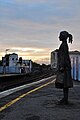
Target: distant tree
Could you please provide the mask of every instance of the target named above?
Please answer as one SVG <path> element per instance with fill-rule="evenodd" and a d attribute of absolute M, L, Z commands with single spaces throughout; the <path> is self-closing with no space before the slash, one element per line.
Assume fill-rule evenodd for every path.
<path fill-rule="evenodd" d="M 19 63 L 22 64 L 22 57 L 19 58 Z"/>
<path fill-rule="evenodd" d="M 37 62 L 32 62 L 32 66 L 35 67 L 40 67 L 40 64 L 36 63 Z"/>
<path fill-rule="evenodd" d="M 42 64 L 42 68 L 46 68 L 48 66 L 46 64 Z"/>

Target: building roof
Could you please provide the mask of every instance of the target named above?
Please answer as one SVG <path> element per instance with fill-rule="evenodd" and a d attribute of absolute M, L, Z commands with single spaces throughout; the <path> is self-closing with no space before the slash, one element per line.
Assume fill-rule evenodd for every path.
<path fill-rule="evenodd" d="M 72 55 L 80 55 L 80 51 L 74 50 L 76 51 L 69 51 L 69 54 Z M 55 50 L 50 53 L 58 52 L 58 49 Z"/>
<path fill-rule="evenodd" d="M 74 55 L 80 55 L 80 51 L 76 51 L 78 50 L 74 51 L 70 51 L 69 54 L 70 52 L 70 56 L 71 54 Z"/>
<path fill-rule="evenodd" d="M 17 55 L 18 57 L 18 54 L 14 53 L 10 54 L 6 54 L 5 57 L 8 57 L 12 55 Z"/>
<path fill-rule="evenodd" d="M 57 49 L 53 51 L 50 53 L 57 52 L 58 52 L 59 49 Z"/>

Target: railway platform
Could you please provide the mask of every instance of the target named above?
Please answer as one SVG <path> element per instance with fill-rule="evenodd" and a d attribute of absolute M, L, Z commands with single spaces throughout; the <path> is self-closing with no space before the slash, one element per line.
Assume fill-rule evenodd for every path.
<path fill-rule="evenodd" d="M 0 120 L 80 120 L 80 82 L 74 81 L 74 87 L 69 90 L 69 104 L 67 105 L 57 105 L 56 102 L 62 98 L 63 94 L 62 89 L 59 89 L 55 88 L 54 83 L 55 82 L 50 80 L 43 83 L 37 84 L 32 88 L 28 91 L 27 90 L 27 89 L 20 91 L 12 95 L 6 97 L 0 100 L 3 105 L 4 101 L 8 101 L 10 99 L 11 101 L 12 96 L 16 96 L 16 102 L 8 107 L 2 111 L 0 113 Z M 22 97 L 18 95 L 23 95 Z"/>

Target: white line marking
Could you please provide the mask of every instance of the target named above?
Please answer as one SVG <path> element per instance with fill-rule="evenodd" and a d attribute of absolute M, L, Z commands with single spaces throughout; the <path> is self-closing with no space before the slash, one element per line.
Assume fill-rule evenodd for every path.
<path fill-rule="evenodd" d="M 2 92 L 0 92 L 0 98 L 2 98 L 11 94 L 18 91 L 29 87 L 33 85 L 35 85 L 48 80 L 52 78 L 54 79 L 55 77 L 55 75 L 53 76 L 39 80 L 39 81 L 28 84 L 23 85 L 18 87 L 13 88 Z"/>
<path fill-rule="evenodd" d="M 19 96 L 13 100 L 9 102 L 0 108 L 0 112 L 9 107 L 24 97 L 42 88 L 56 81 L 55 80 L 55 79 L 51 81 L 46 83 L 47 84 L 44 84 L 31 90 L 26 93 L 23 94 Z"/>

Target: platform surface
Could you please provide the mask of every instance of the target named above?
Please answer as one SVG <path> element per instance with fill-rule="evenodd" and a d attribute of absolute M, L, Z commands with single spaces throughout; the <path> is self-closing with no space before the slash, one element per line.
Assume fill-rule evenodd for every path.
<path fill-rule="evenodd" d="M 18 101 L 14 104 L 9 107 L 1 112 L 0 113 L 0 120 L 80 120 L 80 83 L 78 82 L 74 82 L 74 87 L 69 90 L 69 104 L 67 105 L 58 105 L 55 103 L 63 97 L 63 94 L 62 89 L 58 89 L 54 87 L 54 83 L 52 83 L 34 92 L 31 92 L 33 93 L 27 95 Z M 39 87 L 41 84 L 39 85 L 35 85 L 35 87 Z M 3 98 L 3 103 L 5 99 L 7 100 L 7 98 Z M 19 93 L 20 92 L 16 93 L 19 94 Z M 26 93 L 26 90 L 25 91 Z"/>

